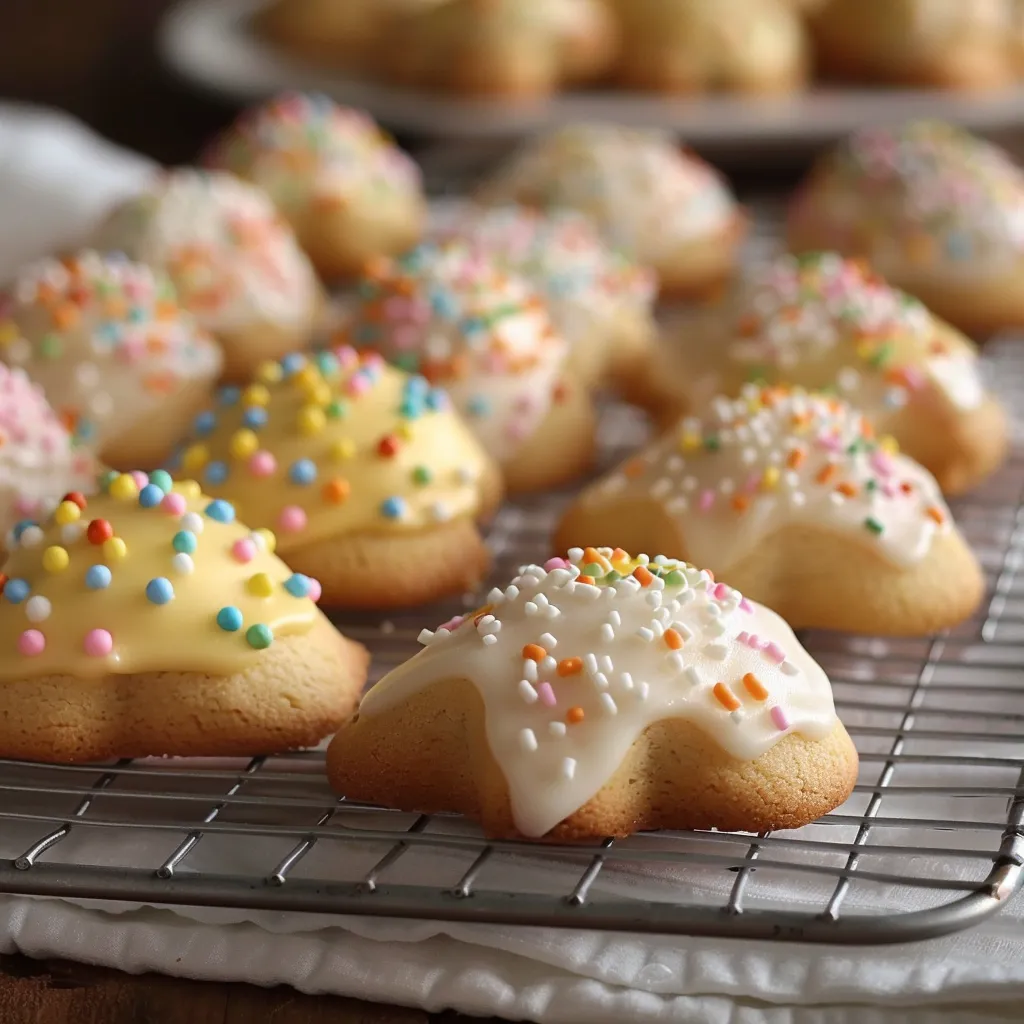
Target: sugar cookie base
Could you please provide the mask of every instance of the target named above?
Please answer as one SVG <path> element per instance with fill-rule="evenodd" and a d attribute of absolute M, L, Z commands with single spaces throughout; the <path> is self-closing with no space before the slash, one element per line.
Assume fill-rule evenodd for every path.
<path fill-rule="evenodd" d="M 804 524 L 787 526 L 764 538 L 751 552 L 731 565 L 719 565 L 707 552 L 690 547 L 683 527 L 654 500 L 625 499 L 589 509 L 579 500 L 567 509 L 554 534 L 553 551 L 563 553 L 576 546 L 619 546 L 631 551 L 656 551 L 709 568 L 723 582 L 781 615 L 794 629 L 817 628 L 878 635 L 905 636 L 924 635 L 957 625 L 975 613 L 984 593 L 984 579 L 977 561 L 958 531 L 935 537 L 927 554 L 916 564 L 904 567 L 888 561 L 872 544 L 866 530 L 864 540 L 828 527 Z M 744 529 L 743 519 L 736 517 L 736 529 Z"/>
<path fill-rule="evenodd" d="M 728 225 L 715 235 L 683 244 L 651 262 L 658 276 L 660 296 L 668 300 L 707 300 L 715 297 L 734 274 L 739 258 L 739 252 L 748 231 L 748 222 L 743 214 L 739 213 Z"/>
<path fill-rule="evenodd" d="M 343 637 L 322 617 L 309 635 L 279 638 L 253 667 L 231 676 L 211 676 L 196 672 L 153 672 L 88 679 L 67 675 L 29 676 L 22 680 L 0 682 L 0 757 L 63 763 L 102 761 L 121 757 L 174 756 L 252 756 L 314 745 L 348 718 L 357 703 L 366 677 L 367 651 Z"/>
<path fill-rule="evenodd" d="M 851 740 L 839 721 L 824 739 L 814 742 L 794 733 L 786 736 L 762 756 L 748 763 L 732 757 L 689 721 L 668 718 L 649 727 L 633 744 L 625 758 L 596 795 L 542 838 L 552 841 L 578 841 L 654 829 L 718 829 L 755 832 L 799 827 L 834 809 L 848 797 L 857 781 L 858 759 Z M 512 816 L 507 783 L 487 744 L 483 703 L 474 684 L 462 678 L 439 682 L 379 716 L 358 716 L 338 733 L 328 749 L 327 768 L 330 784 L 349 799 L 426 813 L 457 812 L 479 821 L 488 835 L 495 838 L 521 838 Z"/>

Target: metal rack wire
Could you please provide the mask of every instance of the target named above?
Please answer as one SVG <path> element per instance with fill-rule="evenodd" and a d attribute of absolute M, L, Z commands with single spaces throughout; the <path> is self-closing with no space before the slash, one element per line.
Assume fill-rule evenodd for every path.
<path fill-rule="evenodd" d="M 989 576 L 989 596 L 979 617 L 941 636 L 897 641 L 813 633 L 802 639 L 830 674 L 839 710 L 862 755 L 858 785 L 848 804 L 806 829 L 769 834 L 657 833 L 583 846 L 548 846 L 488 841 L 457 817 L 412 815 L 338 801 L 324 782 L 321 751 L 241 760 L 136 760 L 101 766 L 47 766 L 0 760 L 0 893 L 182 905 L 675 934 L 690 934 L 860 944 L 918 940 L 966 928 L 1000 909 L 1024 882 L 1024 447 L 1018 444 L 1011 462 L 987 486 L 956 505 L 957 517 Z M 491 533 L 496 581 L 545 552 L 563 495 L 505 507 Z M 459 610 L 450 606 L 384 620 L 347 619 L 342 628 L 372 649 L 375 678 L 416 651 L 419 627 Z M 1024 406 L 1024 343 L 1010 340 L 992 345 L 987 357 L 1009 403 Z M 643 420 L 627 407 L 610 407 L 602 423 L 602 447 L 608 463 L 642 440 Z"/>

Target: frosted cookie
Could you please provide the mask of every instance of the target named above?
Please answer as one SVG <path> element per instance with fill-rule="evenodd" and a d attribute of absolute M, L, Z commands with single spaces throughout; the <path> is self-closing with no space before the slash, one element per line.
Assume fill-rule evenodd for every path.
<path fill-rule="evenodd" d="M 939 315 L 968 332 L 981 334 L 1024 323 L 1024 173 L 997 147 L 942 122 L 918 121 L 896 128 L 865 129 L 854 134 L 820 160 L 791 204 L 787 235 L 792 251 L 829 249 L 866 258 L 887 280 L 917 296 Z"/>
<path fill-rule="evenodd" d="M 392 19 L 378 41 L 375 65 L 382 78 L 410 87 L 463 94 L 523 98 L 549 96 L 563 85 L 593 79 L 609 68 L 617 45 L 616 25 L 602 0 L 450 0 L 413 9 Z"/>
<path fill-rule="evenodd" d="M 1005 44 L 1009 18 L 1007 0 L 827 0 L 812 12 L 810 20 L 819 68 L 828 75 L 860 81 L 893 83 L 956 89 L 992 88 L 1009 84 L 1014 76 L 1012 61 Z"/>
<path fill-rule="evenodd" d="M 41 261 L 23 269 L 7 293 L 0 297 L 0 359 L 25 371 L 43 390 L 78 448 L 94 451 L 105 464 L 118 468 L 158 466 L 165 460 L 198 411 L 209 403 L 222 367 L 222 355 L 216 344 L 179 305 L 167 277 L 119 255 L 104 257 L 90 250 L 72 256 Z"/>
<path fill-rule="evenodd" d="M 253 528 L 270 528 L 277 537 L 277 552 L 295 571 L 319 578 L 325 605 L 369 610 L 413 605 L 473 588 L 487 571 L 488 555 L 475 523 L 494 512 L 502 496 L 499 472 L 452 410 L 445 395 L 423 380 L 385 365 L 380 358 L 343 348 L 307 357 L 298 353 L 263 368 L 248 388 L 223 388 L 217 406 L 201 414 L 173 466 L 177 475 L 197 477 L 209 493 L 231 502 Z"/>
<path fill-rule="evenodd" d="M 794 628 L 817 627 L 878 634 L 919 635 L 950 627 L 973 614 L 985 588 L 977 562 L 954 525 L 933 476 L 901 453 L 891 438 L 877 439 L 865 415 L 837 398 L 793 389 L 746 387 L 738 400 L 718 399 L 704 417 L 685 417 L 673 431 L 583 492 L 565 514 L 556 532 L 556 550 L 579 544 L 600 545 L 617 536 L 624 545 L 648 544 L 681 553 L 757 600 L 773 606 Z"/>
<path fill-rule="evenodd" d="M 301 245 L 322 275 L 331 278 L 353 275 L 369 257 L 401 252 L 417 243 L 422 232 L 426 209 L 418 165 L 389 139 L 366 113 L 339 106 L 323 95 L 288 94 L 248 111 L 213 144 L 206 155 L 207 165 L 232 172 L 263 189 L 292 226 Z"/>
<path fill-rule="evenodd" d="M 480 821 L 488 836 L 577 841 L 659 828 L 760 831 L 801 826 L 832 810 L 849 796 L 857 778 L 858 756 L 834 709 L 829 680 L 779 616 L 689 564 L 604 548 L 524 567 L 505 590 L 494 589 L 481 610 L 420 634 L 424 649 L 369 690 L 354 720 L 338 734 L 327 752 L 329 781 L 346 798 L 423 812 L 459 812 Z"/>
<path fill-rule="evenodd" d="M 732 273 L 745 229 L 745 219 L 725 183 L 709 165 L 679 148 L 665 133 L 607 125 L 582 123 L 555 130 L 529 141 L 477 191 L 477 199 L 492 206 L 515 202 L 543 208 L 571 207 L 591 216 L 609 243 L 656 272 L 663 291 L 678 296 L 701 297 L 715 292 Z"/>
<path fill-rule="evenodd" d="M 69 762 L 163 755 L 217 756 L 262 754 L 315 744 L 350 715 L 366 679 L 366 651 L 342 637 L 314 605 L 320 590 L 315 580 L 293 572 L 273 554 L 273 534 L 250 530 L 236 521 L 232 505 L 205 497 L 195 483 L 173 485 L 165 471 L 108 475 L 97 497 L 68 494 L 44 522 L 18 525 L 0 583 L 0 757 Z"/>
<path fill-rule="evenodd" d="M 168 172 L 146 192 L 118 206 L 98 231 L 94 245 L 103 250 L 118 250 L 169 275 L 182 305 L 221 342 L 225 357 L 224 374 L 231 379 L 244 379 L 262 362 L 306 346 L 319 319 L 323 297 L 311 264 L 265 193 L 227 173 L 179 169 Z"/>
<path fill-rule="evenodd" d="M 809 62 L 808 42 L 800 16 L 785 0 L 616 0 L 615 8 L 621 22 L 623 39 L 616 71 L 618 82 L 629 88 L 666 93 L 688 93 L 718 89 L 757 93 L 789 93 L 802 87 L 807 79 Z"/>
<path fill-rule="evenodd" d="M 342 337 L 359 348 L 378 352 L 391 362 L 444 388 L 486 451 L 499 463 L 509 491 L 535 491 L 557 486 L 587 470 L 593 454 L 596 424 L 590 394 L 582 383 L 565 375 L 569 346 L 554 329 L 542 297 L 523 280 L 503 270 L 482 253 L 459 241 L 426 244 L 396 259 L 376 261 L 361 284 Z"/>
<path fill-rule="evenodd" d="M 1008 421 L 1002 406 L 984 389 L 975 347 L 954 329 L 931 314 L 919 301 L 893 288 L 860 263 L 828 252 L 797 257 L 782 256 L 756 266 L 726 303 L 689 323 L 663 347 L 634 398 L 647 403 L 666 424 L 685 412 L 698 410 L 717 394 L 737 396 L 745 382 L 790 383 L 812 389 L 832 389 L 865 412 L 880 434 L 892 434 L 906 453 L 934 474 L 945 493 L 958 494 L 977 484 L 1001 464 L 1008 446 Z"/>
<path fill-rule="evenodd" d="M 11 542 L 10 531 L 19 523 L 39 515 L 66 492 L 89 492 L 96 481 L 96 465 L 90 453 L 75 446 L 68 430 L 46 400 L 40 387 L 30 381 L 21 369 L 9 369 L 0 362 L 0 560 Z"/>
<path fill-rule="evenodd" d="M 439 240 L 462 238 L 513 274 L 522 276 L 543 294 L 555 329 L 570 344 L 568 370 L 584 384 L 611 383 L 621 374 L 631 375 L 648 354 L 658 329 L 653 315 L 657 283 L 652 273 L 618 251 L 609 248 L 587 216 L 567 208 L 544 212 L 516 205 L 489 208 L 467 205 L 434 232 Z"/>

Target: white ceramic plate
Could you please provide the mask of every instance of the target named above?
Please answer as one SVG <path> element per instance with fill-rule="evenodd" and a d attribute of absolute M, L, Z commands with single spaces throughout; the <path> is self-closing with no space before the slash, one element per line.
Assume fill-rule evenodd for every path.
<path fill-rule="evenodd" d="M 362 107 L 394 130 L 449 137 L 507 139 L 553 125 L 582 120 L 607 120 L 672 129 L 696 147 L 742 146 L 757 150 L 768 146 L 823 143 L 865 124 L 927 116 L 941 117 L 984 132 L 1024 125 L 1024 87 L 978 95 L 928 91 L 817 88 L 794 97 L 762 99 L 722 95 L 675 99 L 617 92 L 568 92 L 545 101 L 514 105 L 505 101 L 459 100 L 391 88 L 296 60 L 260 40 L 248 29 L 250 17 L 267 0 L 186 0 L 169 13 L 162 26 L 160 44 L 165 61 L 183 77 L 210 90 L 243 101 L 254 101 L 286 89 L 319 90 L 346 104 Z"/>

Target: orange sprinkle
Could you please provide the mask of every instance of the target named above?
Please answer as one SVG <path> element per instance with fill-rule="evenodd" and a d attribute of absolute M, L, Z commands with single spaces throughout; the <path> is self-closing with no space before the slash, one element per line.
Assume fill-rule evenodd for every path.
<path fill-rule="evenodd" d="M 596 549 L 592 547 L 587 547 L 584 549 L 583 564 L 597 564 L 607 571 L 611 568 L 606 558 Z"/>
<path fill-rule="evenodd" d="M 806 457 L 805 451 L 801 449 L 793 449 L 788 454 L 786 462 L 788 468 L 795 469 L 802 465 Z"/>
<path fill-rule="evenodd" d="M 856 488 L 851 482 L 844 481 L 838 485 L 836 489 L 838 493 L 840 493 L 847 497 L 853 497 L 858 493 Z"/>
<path fill-rule="evenodd" d="M 733 497 L 731 503 L 734 510 L 742 513 L 749 507 L 750 501 L 749 497 L 745 495 L 740 494 Z"/>
<path fill-rule="evenodd" d="M 569 724 L 577 724 L 585 719 L 585 714 L 583 708 L 578 706 L 574 706 L 567 711 L 566 718 L 566 722 Z"/>
<path fill-rule="evenodd" d="M 581 574 L 581 575 L 577 577 L 575 582 L 585 584 L 591 585 L 595 585 L 595 578 L 585 574 Z"/>
<path fill-rule="evenodd" d="M 531 643 L 524 646 L 522 650 L 522 657 L 527 660 L 532 660 L 539 663 L 547 654 L 545 649 L 539 645 Z"/>
<path fill-rule="evenodd" d="M 643 587 L 647 586 L 653 581 L 654 577 L 646 567 L 642 565 L 637 566 L 632 575 L 640 582 Z"/>
<path fill-rule="evenodd" d="M 323 499 L 327 502 L 333 504 L 339 504 L 344 502 L 349 496 L 351 489 L 349 482 L 345 479 L 341 478 L 335 478 L 326 483 L 322 490 Z"/>
<path fill-rule="evenodd" d="M 63 330 L 73 327 L 79 322 L 80 316 L 80 312 L 77 307 L 70 303 L 66 303 L 57 306 L 51 313 L 54 324 L 58 329 Z"/>
<path fill-rule="evenodd" d="M 836 466 L 830 462 L 820 470 L 816 477 L 816 481 L 820 484 L 826 484 L 834 477 L 837 471 Z"/>
<path fill-rule="evenodd" d="M 746 673 L 743 678 L 743 684 L 748 693 L 757 700 L 762 701 L 768 697 L 768 691 L 758 678 L 753 673 Z"/>
<path fill-rule="evenodd" d="M 925 511 L 929 518 L 941 526 L 945 521 L 945 514 L 939 507 L 932 505 L 934 506 L 928 506 Z"/>
<path fill-rule="evenodd" d="M 683 646 L 684 642 L 682 637 L 678 631 L 673 628 L 665 629 L 664 638 L 665 642 L 668 647 L 673 650 L 678 650 Z"/>
<path fill-rule="evenodd" d="M 731 712 L 739 709 L 741 706 L 740 702 L 728 686 L 722 682 L 717 682 L 713 689 L 713 693 L 715 697 L 725 709 Z"/>
<path fill-rule="evenodd" d="M 613 563 L 620 563 L 624 561 L 628 561 L 630 556 L 626 551 L 620 548 L 616 547 L 612 553 L 611 559 Z"/>
<path fill-rule="evenodd" d="M 905 481 L 900 484 L 900 489 L 902 493 L 907 494 L 911 494 L 913 490 L 913 486 L 909 481 Z"/>
<path fill-rule="evenodd" d="M 622 471 L 627 478 L 634 479 L 642 475 L 645 469 L 645 462 L 641 457 L 637 456 L 627 461 L 624 465 Z"/>
<path fill-rule="evenodd" d="M 558 661 L 557 670 L 558 675 L 563 677 L 577 674 L 581 672 L 583 667 L 582 659 L 578 657 L 571 657 Z"/>

